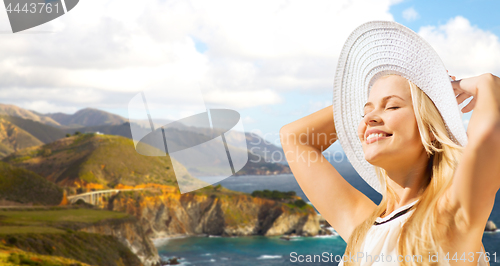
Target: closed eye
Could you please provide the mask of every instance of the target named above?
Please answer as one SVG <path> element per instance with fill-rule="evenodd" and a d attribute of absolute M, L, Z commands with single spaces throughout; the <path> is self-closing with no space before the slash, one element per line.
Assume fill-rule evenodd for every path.
<path fill-rule="evenodd" d="M 386 109 L 391 109 L 396 110 L 394 109 L 399 109 L 401 107 L 390 107 Z"/>

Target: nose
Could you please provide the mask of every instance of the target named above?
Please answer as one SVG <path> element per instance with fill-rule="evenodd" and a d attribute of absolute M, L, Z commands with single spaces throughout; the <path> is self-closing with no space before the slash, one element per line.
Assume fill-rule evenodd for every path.
<path fill-rule="evenodd" d="M 376 125 L 381 123 L 382 121 L 381 117 L 374 111 L 373 111 L 371 112 L 370 112 L 364 116 L 363 121 L 365 124 L 371 126 Z"/>

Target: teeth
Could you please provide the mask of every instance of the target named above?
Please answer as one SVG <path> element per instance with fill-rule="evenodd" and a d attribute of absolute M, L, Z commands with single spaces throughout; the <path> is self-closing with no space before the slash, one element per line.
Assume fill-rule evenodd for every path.
<path fill-rule="evenodd" d="M 373 133 L 369 135 L 366 140 L 369 140 L 376 137 L 387 137 L 387 135 L 383 133 L 377 133 L 379 134 L 375 133 Z"/>

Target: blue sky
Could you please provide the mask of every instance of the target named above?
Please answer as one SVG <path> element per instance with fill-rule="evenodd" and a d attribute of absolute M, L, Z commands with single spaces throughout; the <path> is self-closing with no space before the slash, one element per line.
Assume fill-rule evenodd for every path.
<path fill-rule="evenodd" d="M 476 0 L 454 1 L 449 0 L 433 1 L 423 0 L 425 1 L 407 0 L 390 7 L 390 12 L 394 17 L 395 21 L 401 23 L 417 32 L 421 26 L 445 24 L 448 20 L 457 16 L 462 16 L 467 18 L 473 24 L 484 30 L 490 31 L 500 37 L 500 25 L 498 17 L 498 10 L 500 10 L 500 2 L 492 0 Z M 408 8 L 412 8 L 418 13 L 418 17 L 414 20 L 404 18 L 403 14 Z"/>

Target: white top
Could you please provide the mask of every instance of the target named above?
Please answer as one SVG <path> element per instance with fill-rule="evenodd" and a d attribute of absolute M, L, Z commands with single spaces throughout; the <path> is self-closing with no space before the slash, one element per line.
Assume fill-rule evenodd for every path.
<path fill-rule="evenodd" d="M 367 233 L 366 238 L 361 248 L 363 252 L 359 254 L 360 258 L 358 260 L 361 266 L 395 266 L 399 265 L 399 261 L 406 259 L 402 256 L 397 254 L 397 245 L 401 230 L 404 224 L 414 211 L 414 209 L 409 210 L 419 200 L 417 200 L 395 210 L 384 218 L 377 217 L 374 224 Z M 478 266 L 485 266 L 490 265 L 482 259 L 478 262 Z M 444 261 L 438 265 L 451 265 L 446 261 Z M 357 258 L 357 254 L 350 257 L 353 261 Z M 343 261 L 340 261 L 339 266 L 345 265 Z M 348 260 L 349 258 L 346 254 L 345 259 Z M 422 254 L 422 256 L 428 256 L 428 254 Z M 451 260 L 453 256 L 452 254 L 449 258 Z M 408 260 L 413 259 L 408 256 Z M 457 258 L 460 259 L 460 254 Z M 477 261 L 478 255 L 475 258 Z M 417 257 L 412 258 L 417 260 Z M 421 261 L 425 259 L 422 257 Z"/>

